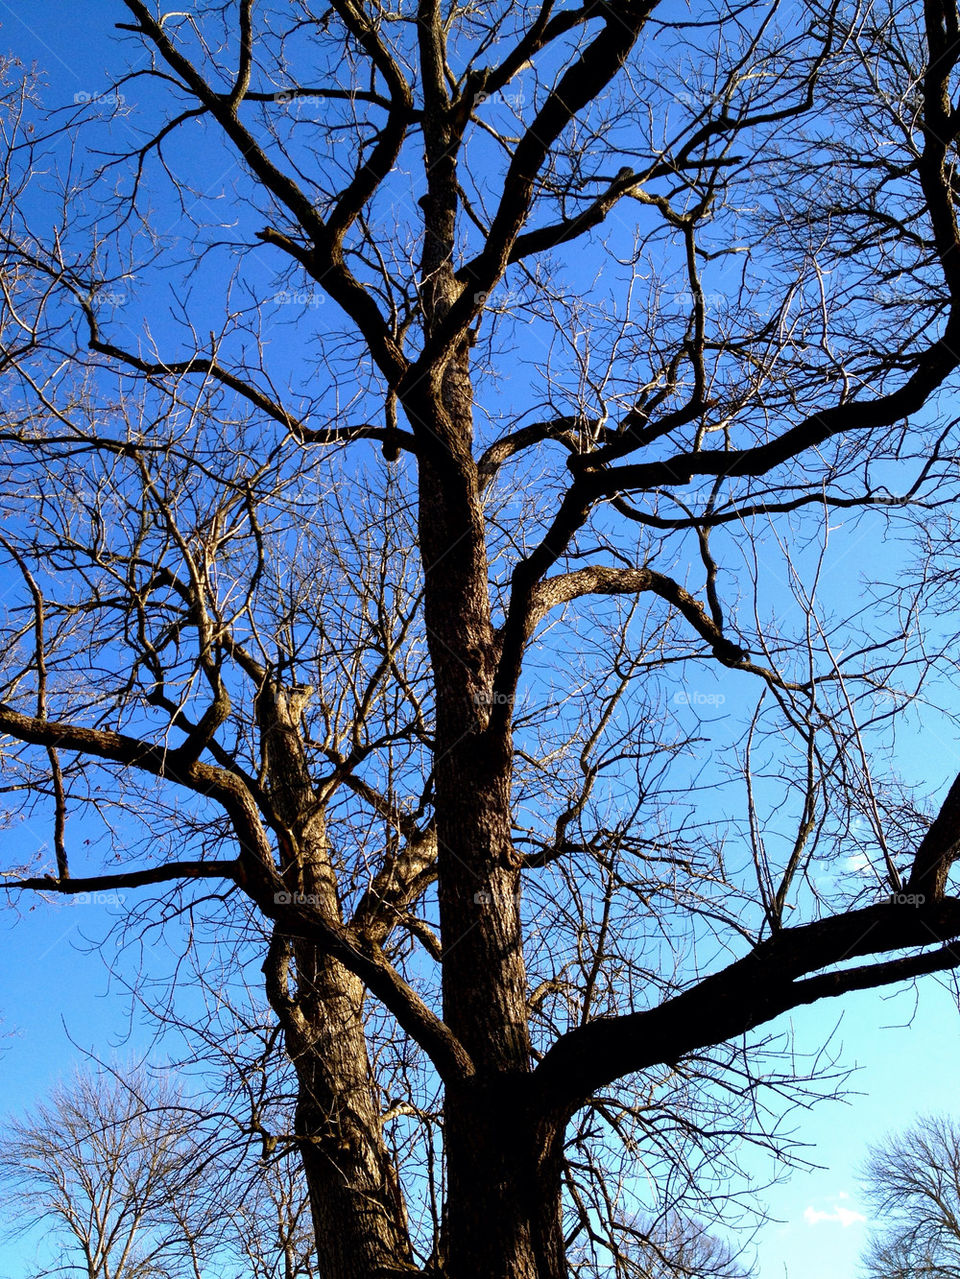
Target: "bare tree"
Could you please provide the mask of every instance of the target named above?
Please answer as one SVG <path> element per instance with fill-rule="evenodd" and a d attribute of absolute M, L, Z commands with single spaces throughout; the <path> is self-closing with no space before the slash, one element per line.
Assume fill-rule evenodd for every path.
<path fill-rule="evenodd" d="M 645 0 L 554 4 L 202 3 L 172 13 L 124 0 L 112 80 L 37 118 L 9 147 L 3 189 L 5 551 L 10 574 L 0 712 L 7 793 L 51 817 L 51 847 L 7 874 L 10 891 L 69 895 L 123 892 L 132 930 L 166 924 L 188 952 L 221 946 L 205 972 L 250 969 L 252 948 L 297 1081 L 295 1124 L 281 1139 L 302 1158 L 323 1278 L 557 1279 L 638 1273 L 637 1241 L 688 1237 L 691 1194 L 728 1214 L 731 1133 L 778 1145 L 775 1091 L 797 1081 L 770 1072 L 756 1030 L 796 1006 L 955 967 L 960 901 L 946 892 L 960 844 L 960 777 L 933 819 L 891 769 L 887 732 L 939 668 L 922 627 L 930 577 L 895 599 L 877 573 L 863 607 L 830 584 L 856 524 L 873 538 L 935 518 L 957 499 L 956 425 L 948 399 L 960 352 L 960 239 L 956 218 L 960 20 L 955 4 L 719 4 L 689 18 Z M 71 846 L 75 812 L 100 825 L 89 845 Z M 711 723 L 735 689 L 742 714 Z"/>
<path fill-rule="evenodd" d="M 874 1213 L 875 1229 L 863 1259 L 864 1274 L 870 1279 L 904 1279 L 913 1275 L 929 1276 L 933 1279 L 953 1279 L 960 1274 L 960 1126 L 948 1116 L 933 1115 L 923 1118 L 906 1131 L 891 1135 L 872 1149 L 861 1176 Z"/>
<path fill-rule="evenodd" d="M 321 1279 L 316 1264 L 314 1240 L 310 1216 L 310 1205 L 300 1161 L 289 1150 L 286 1155 L 262 1165 L 259 1175 L 252 1182 L 249 1194 L 243 1196 L 234 1214 L 234 1228 L 251 1274 L 256 1279 Z"/>
<path fill-rule="evenodd" d="M 146 1279 L 151 1276 L 199 1278 L 225 1241 L 219 1197 L 197 1119 L 174 1088 L 141 1074 L 112 1076 L 79 1072 L 69 1084 L 56 1086 L 50 1098 L 25 1119 L 8 1119 L 0 1149 L 0 1191 L 7 1221 L 23 1234 L 43 1225 L 42 1253 L 54 1258 L 35 1271 L 36 1275 L 81 1274 L 90 1279 Z"/>

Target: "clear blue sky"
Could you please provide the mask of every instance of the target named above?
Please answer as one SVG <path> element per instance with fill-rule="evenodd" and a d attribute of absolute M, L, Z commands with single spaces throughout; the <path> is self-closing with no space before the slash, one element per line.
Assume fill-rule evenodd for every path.
<path fill-rule="evenodd" d="M 839 1019 L 836 1043 L 843 1044 L 842 1063 L 863 1066 L 847 1085 L 855 1092 L 845 1104 L 825 1103 L 797 1117 L 798 1134 L 809 1143 L 808 1157 L 824 1170 L 797 1174 L 767 1196 L 771 1212 L 783 1221 L 764 1228 L 759 1239 L 760 1279 L 853 1279 L 867 1224 L 855 1173 L 869 1143 L 928 1109 L 960 1109 L 955 1085 L 960 1054 L 960 1018 L 950 985 L 927 980 L 917 989 L 891 994 L 866 993 L 794 1013 L 800 1050 L 814 1051 Z M 0 920 L 0 1009 L 5 1037 L 0 1058 L 3 1105 L 14 1111 L 41 1097 L 60 1074 L 68 1072 L 86 1048 L 106 1057 L 146 1046 L 142 1030 L 129 1027 L 124 990 L 110 986 L 102 960 L 83 941 L 102 937 L 109 923 L 109 905 L 23 902 L 23 917 Z M 102 0 L 47 0 L 9 4 L 0 0 L 0 45 L 46 70 L 48 102 L 68 102 L 78 93 L 100 93 L 107 61 L 101 37 L 126 15 L 120 5 Z M 903 738 L 903 769 L 940 786 L 960 768 L 960 753 L 952 736 L 935 731 L 922 740 Z M 26 824 L 0 834 L 3 851 L 21 854 L 48 843 L 49 831 Z M 19 1274 L 18 1250 L 0 1245 L 0 1276 Z M 856 588 L 854 577 L 835 586 L 843 591 Z"/>

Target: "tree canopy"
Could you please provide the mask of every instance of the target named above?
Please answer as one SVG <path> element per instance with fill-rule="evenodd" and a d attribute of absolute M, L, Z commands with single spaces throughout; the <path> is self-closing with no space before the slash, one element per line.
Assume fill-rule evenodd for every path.
<path fill-rule="evenodd" d="M 193 1018 L 198 1044 L 251 1030 L 244 984 L 258 972 L 298 1094 L 291 1131 L 261 1133 L 301 1155 L 323 1279 L 561 1279 L 735 1270 L 720 1243 L 690 1250 L 691 1222 L 733 1210 L 731 1131 L 777 1145 L 777 1091 L 803 1087 L 789 1052 L 778 1063 L 763 1028 L 798 1006 L 955 968 L 960 906 L 948 880 L 960 847 L 960 778 L 937 795 L 957 751 L 939 743 L 926 779 L 898 769 L 896 729 L 955 671 L 955 537 L 960 285 L 956 4 L 719 1 L 691 10 L 668 1 L 205 3 L 170 12 L 121 0 L 72 18 L 109 72 L 70 97 L 8 67 L 0 228 L 5 583 L 0 733 L 8 800 L 49 820 L 50 845 L 7 862 L 10 895 L 122 893 L 129 931 L 162 925 L 218 1000 Z"/>

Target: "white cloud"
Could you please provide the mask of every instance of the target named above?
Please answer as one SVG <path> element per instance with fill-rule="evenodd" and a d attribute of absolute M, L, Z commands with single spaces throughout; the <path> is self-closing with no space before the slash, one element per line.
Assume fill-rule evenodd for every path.
<path fill-rule="evenodd" d="M 866 1222 L 866 1218 L 863 1214 L 839 1204 L 834 1204 L 832 1210 L 826 1211 L 809 1206 L 804 1209 L 804 1218 L 810 1226 L 826 1222 L 837 1223 L 843 1228 L 847 1228 L 853 1225 Z M 849 1198 L 847 1194 L 842 1194 L 839 1198 Z"/>
<path fill-rule="evenodd" d="M 851 873 L 862 875 L 870 875 L 875 873 L 871 857 L 864 851 L 860 850 L 849 855 L 846 859 L 845 865 L 847 870 Z"/>

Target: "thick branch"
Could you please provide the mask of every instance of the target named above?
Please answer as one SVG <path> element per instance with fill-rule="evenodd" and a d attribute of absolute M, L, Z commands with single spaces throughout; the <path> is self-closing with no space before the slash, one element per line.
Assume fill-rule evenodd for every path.
<path fill-rule="evenodd" d="M 396 856 L 388 858 L 358 903 L 350 924 L 359 934 L 380 945 L 384 942 L 392 929 L 399 921 L 401 913 L 413 903 L 436 877 L 437 845 L 435 829 L 431 828 L 422 833 L 418 832 L 410 837 Z"/>
<path fill-rule="evenodd" d="M 253 54 L 252 9 L 253 0 L 241 0 L 239 25 L 240 37 L 240 56 L 237 76 L 235 84 L 228 99 L 228 105 L 231 111 L 235 111 L 249 89 L 251 78 Z"/>
<path fill-rule="evenodd" d="M 190 880 L 220 878 L 236 882 L 241 874 L 241 862 L 235 860 L 189 861 L 174 862 L 141 870 L 77 878 L 59 879 L 52 876 L 33 877 L 21 880 L 0 881 L 0 887 L 9 890 L 31 890 L 55 892 L 61 895 L 79 895 L 107 892 L 124 888 L 135 888 L 178 880 Z"/>
<path fill-rule="evenodd" d="M 286 174 L 273 163 L 250 132 L 240 122 L 229 97 L 213 88 L 190 61 L 176 47 L 145 4 L 138 0 L 123 0 L 138 22 L 136 30 L 150 40 L 164 60 L 216 120 L 247 166 L 259 181 L 292 215 L 313 246 L 310 270 L 312 275 L 351 318 L 360 330 L 379 366 L 391 382 L 395 382 L 406 367 L 406 362 L 374 300 L 345 264 L 339 238 L 345 229 L 342 216 L 334 234 L 325 224 L 313 200 Z M 375 49 L 380 43 L 371 28 L 362 38 Z M 338 9 L 350 14 L 350 5 L 338 5 Z"/>
<path fill-rule="evenodd" d="M 492 482 L 503 463 L 517 454 L 547 440 L 557 440 L 574 452 L 578 446 L 578 434 L 583 424 L 580 418 L 573 416 L 565 416 L 553 420 L 529 424 L 509 433 L 492 443 L 484 452 L 478 462 L 477 467 L 482 492 Z"/>
<path fill-rule="evenodd" d="M 294 902 L 277 872 L 255 804 L 240 779 L 221 769 L 195 762 L 185 765 L 177 761 L 175 753 L 141 740 L 110 731 L 85 728 L 60 721 L 45 721 L 21 714 L 0 703 L 0 730 L 22 741 L 45 746 L 54 746 L 137 768 L 155 776 L 174 781 L 217 800 L 230 815 L 241 847 L 235 879 L 264 915 L 279 922 L 283 933 L 310 939 L 359 977 L 426 1052 L 444 1079 L 464 1078 L 474 1070 L 469 1057 L 452 1033 L 392 967 L 375 945 L 362 948 L 359 939 L 349 930 L 325 917 L 309 903 Z M 82 880 L 70 880 L 63 891 L 55 880 L 41 878 L 36 887 L 67 892 L 81 891 Z"/>
<path fill-rule="evenodd" d="M 520 231 L 527 220 L 534 199 L 537 179 L 556 141 L 584 106 L 595 99 L 620 71 L 656 0 L 629 0 L 614 11 L 610 5 L 587 6 L 584 15 L 603 19 L 603 28 L 560 77 L 515 150 L 504 180 L 500 200 L 481 253 L 458 274 L 468 283 L 445 322 L 428 344 L 416 367 L 424 370 L 453 345 L 483 305 L 482 297 L 503 275 Z"/>
<path fill-rule="evenodd" d="M 674 1061 L 699 1048 L 732 1039 L 798 1005 L 847 991 L 886 984 L 920 973 L 960 965 L 960 947 L 942 947 L 933 953 L 798 979 L 854 957 L 916 947 L 960 937 L 960 899 L 949 898 L 934 904 L 909 905 L 896 900 L 780 932 L 758 946 L 751 954 L 651 1010 L 595 1021 L 558 1039 L 532 1077 L 546 1106 L 576 1107 L 594 1091 L 623 1076 L 658 1063 Z"/>
<path fill-rule="evenodd" d="M 939 812 L 919 845 L 905 891 L 910 894 L 922 894 L 927 900 L 937 901 L 943 898 L 949 869 L 960 855 L 960 774 L 951 786 Z"/>
<path fill-rule="evenodd" d="M 279 876 L 275 874 L 269 888 L 244 886 L 266 916 L 277 921 L 279 935 L 291 938 L 302 938 L 313 943 L 353 972 L 393 1015 L 399 1024 L 426 1052 L 441 1078 L 448 1084 L 466 1079 L 475 1072 L 469 1055 L 445 1022 L 438 1017 L 386 959 L 378 946 L 359 937 L 352 929 L 336 923 L 286 890 Z"/>
<path fill-rule="evenodd" d="M 366 159 L 358 155 L 355 173 L 342 192 L 327 221 L 327 230 L 335 246 L 342 244 L 345 233 L 354 223 L 367 202 L 392 169 L 400 153 L 411 117 L 413 97 L 410 87 L 372 26 L 354 13 L 352 5 L 341 3 L 335 7 L 386 78 L 391 92 L 391 102 L 386 123 L 378 135 L 372 151 Z"/>
<path fill-rule="evenodd" d="M 919 360 L 917 368 L 902 388 L 869 401 L 854 400 L 817 411 L 770 442 L 743 450 L 705 450 L 678 454 L 665 460 L 619 466 L 601 470 L 589 470 L 593 462 L 590 454 L 572 455 L 567 464 L 580 474 L 584 490 L 595 497 L 611 497 L 630 490 L 644 490 L 690 483 L 694 476 L 759 476 L 842 433 L 892 426 L 919 411 L 960 362 L 960 309 L 949 320 L 942 338 L 932 344 Z"/>
<path fill-rule="evenodd" d="M 723 660 L 733 662 L 741 660 L 745 655 L 742 649 L 728 640 L 700 602 L 674 580 L 648 568 L 626 569 L 604 566 L 593 566 L 542 580 L 533 590 L 528 618 L 528 635 L 550 609 L 589 594 L 635 594 L 645 591 L 653 592 L 674 606 Z"/>
<path fill-rule="evenodd" d="M 64 749 L 138 769 L 156 777 L 173 781 L 199 794 L 216 799 L 226 807 L 235 807 L 238 802 L 252 802 L 241 779 L 227 770 L 204 763 L 184 759 L 164 746 L 110 730 L 89 728 L 62 721 L 41 719 L 20 713 L 0 702 L 0 732 L 27 743 Z"/>
<path fill-rule="evenodd" d="M 578 9 L 565 11 L 550 17 L 556 0 L 544 0 L 538 15 L 500 65 L 488 73 L 486 88 L 491 93 L 500 91 L 527 62 L 551 43 L 577 26 L 581 25 L 597 15 L 601 5 L 597 0 L 589 0 Z"/>

